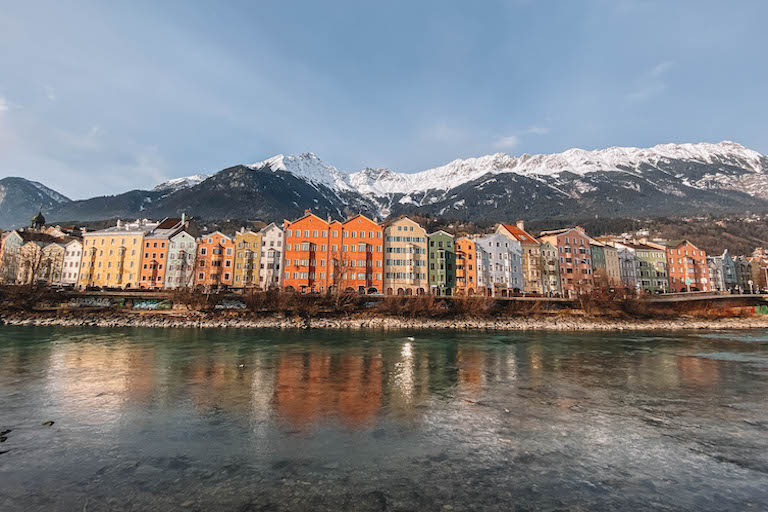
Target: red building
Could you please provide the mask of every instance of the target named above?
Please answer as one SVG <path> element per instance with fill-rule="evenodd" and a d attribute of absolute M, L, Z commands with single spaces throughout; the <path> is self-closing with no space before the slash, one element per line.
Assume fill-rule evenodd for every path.
<path fill-rule="evenodd" d="M 705 251 L 699 249 L 686 239 L 678 242 L 670 242 L 666 243 L 667 268 L 670 292 L 706 291 L 710 291 L 711 287 Z"/>

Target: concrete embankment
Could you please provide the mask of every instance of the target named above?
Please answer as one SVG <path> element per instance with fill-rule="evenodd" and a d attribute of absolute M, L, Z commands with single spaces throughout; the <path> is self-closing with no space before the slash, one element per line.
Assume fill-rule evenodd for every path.
<path fill-rule="evenodd" d="M 183 328 L 224 328 L 247 329 L 271 328 L 286 329 L 315 328 L 340 329 L 446 329 L 516 331 L 536 330 L 540 331 L 627 330 L 657 330 L 662 331 L 716 329 L 745 329 L 768 328 L 768 316 L 756 316 L 736 318 L 723 318 L 714 320 L 690 318 L 662 319 L 609 319 L 568 316 L 539 316 L 465 320 L 461 319 L 414 319 L 386 317 L 354 318 L 317 318 L 307 319 L 279 315 L 261 316 L 205 315 L 135 314 L 123 314 L 108 312 L 62 315 L 40 313 L 12 313 L 0 315 L 0 322 L 4 325 L 35 326 Z"/>

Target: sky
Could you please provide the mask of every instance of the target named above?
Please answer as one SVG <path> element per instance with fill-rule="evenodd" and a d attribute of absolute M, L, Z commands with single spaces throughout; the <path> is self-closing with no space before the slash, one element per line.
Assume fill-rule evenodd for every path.
<path fill-rule="evenodd" d="M 768 1 L 561 0 L 371 2 L 359 1 L 185 1 L 77 2 L 0 0 L 0 176 L 19 176 L 41 182 L 74 199 L 151 187 L 167 179 L 263 160 L 273 155 L 311 152 L 345 172 L 382 166 L 401 172 L 424 170 L 460 158 L 503 152 L 512 154 L 560 152 L 572 147 L 649 146 L 661 143 L 732 140 L 768 154 Z"/>

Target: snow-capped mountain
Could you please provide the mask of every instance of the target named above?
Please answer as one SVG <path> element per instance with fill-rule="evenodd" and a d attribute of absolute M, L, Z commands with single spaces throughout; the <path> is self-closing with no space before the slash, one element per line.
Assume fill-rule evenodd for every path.
<path fill-rule="evenodd" d="M 154 187 L 153 191 L 160 192 L 173 192 L 194 186 L 202 182 L 211 176 L 207 174 L 198 173 L 190 176 L 172 179 L 159 184 Z"/>
<path fill-rule="evenodd" d="M 380 219 L 399 214 L 417 213 L 461 219 L 493 221 L 520 218 L 675 215 L 753 211 L 768 212 L 768 158 L 733 141 L 714 144 L 664 144 L 649 148 L 611 148 L 592 151 L 573 149 L 557 154 L 515 156 L 501 153 L 452 161 L 446 165 L 414 173 L 404 173 L 382 168 L 347 173 L 309 153 L 292 156 L 278 155 L 254 164 L 234 166 L 211 175 L 172 180 L 151 191 L 134 191 L 121 195 L 67 203 L 53 209 L 54 216 L 68 220 L 91 220 L 135 213 L 145 216 L 174 215 L 181 211 L 207 218 L 256 218 L 278 222 L 301 214 L 308 208 L 321 215 L 337 217 L 358 212 Z"/>

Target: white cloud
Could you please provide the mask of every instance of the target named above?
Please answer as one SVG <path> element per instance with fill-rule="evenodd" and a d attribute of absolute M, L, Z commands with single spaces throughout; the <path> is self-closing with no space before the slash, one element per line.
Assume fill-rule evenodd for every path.
<path fill-rule="evenodd" d="M 0 97 L 0 113 L 7 111 L 9 107 L 7 102 L 4 97 Z"/>
<path fill-rule="evenodd" d="M 518 146 L 520 142 L 520 139 L 517 135 L 501 136 L 494 142 L 494 147 L 498 149 L 508 150 L 512 150 Z"/>

